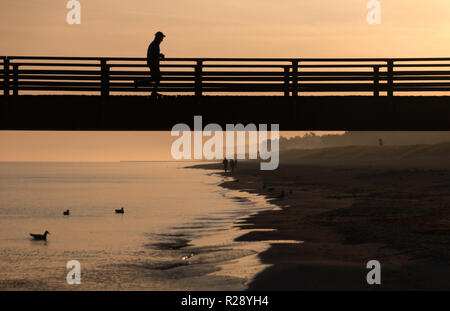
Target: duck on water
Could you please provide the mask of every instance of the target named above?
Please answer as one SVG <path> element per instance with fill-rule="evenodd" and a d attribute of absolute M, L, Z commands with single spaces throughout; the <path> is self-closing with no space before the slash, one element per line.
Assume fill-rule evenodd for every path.
<path fill-rule="evenodd" d="M 33 239 L 34 240 L 42 240 L 46 241 L 47 239 L 47 235 L 49 234 L 51 234 L 47 231 L 46 230 L 44 234 L 36 234 L 30 233 L 30 235 Z"/>

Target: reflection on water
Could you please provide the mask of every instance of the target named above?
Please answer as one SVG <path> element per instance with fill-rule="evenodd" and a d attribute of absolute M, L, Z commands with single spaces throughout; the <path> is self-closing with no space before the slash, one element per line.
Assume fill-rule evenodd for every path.
<path fill-rule="evenodd" d="M 183 164 L 164 162 L 142 163 L 0 163 L 0 289 L 85 290 L 121 289 L 125 290 L 244 289 L 251 277 L 263 268 L 256 255 L 269 246 L 265 242 L 233 242 L 234 238 L 245 232 L 232 227 L 235 221 L 252 213 L 273 207 L 257 195 L 223 189 L 217 186 L 224 178 L 196 169 L 183 169 Z M 81 286 L 69 286 L 66 282 L 66 263 L 70 260 L 78 260 L 81 264 Z M 48 241 L 31 241 L 28 233 L 42 233 L 49 230 Z M 123 206 L 125 214 L 116 214 L 114 210 Z M 71 216 L 64 216 L 63 211 L 69 209 Z"/>

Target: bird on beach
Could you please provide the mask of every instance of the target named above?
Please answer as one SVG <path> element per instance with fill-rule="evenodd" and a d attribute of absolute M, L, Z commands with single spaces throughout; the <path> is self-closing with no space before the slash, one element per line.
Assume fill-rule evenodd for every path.
<path fill-rule="evenodd" d="M 279 199 L 283 199 L 285 195 L 285 193 L 283 189 L 282 192 L 275 198 Z"/>
<path fill-rule="evenodd" d="M 63 215 L 67 216 L 70 215 L 70 210 L 68 209 L 65 211 L 63 211 Z"/>
<path fill-rule="evenodd" d="M 194 255 L 194 253 L 190 253 L 192 254 L 184 256 L 180 259 L 183 261 L 186 261 L 193 257 Z"/>
<path fill-rule="evenodd" d="M 51 234 L 47 231 L 46 230 L 44 234 L 34 234 L 30 233 L 30 236 L 33 237 L 34 240 L 42 240 L 46 241 L 47 239 L 47 234 Z"/>
<path fill-rule="evenodd" d="M 124 208 L 123 207 L 120 209 L 115 209 L 115 213 L 120 214 L 124 214 Z"/>

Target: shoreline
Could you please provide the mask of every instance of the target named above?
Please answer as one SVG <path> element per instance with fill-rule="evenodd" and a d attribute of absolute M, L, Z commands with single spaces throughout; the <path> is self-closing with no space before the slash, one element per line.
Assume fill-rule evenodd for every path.
<path fill-rule="evenodd" d="M 274 172 L 259 171 L 258 163 L 241 161 L 234 175 L 221 173 L 225 176 L 232 176 L 239 181 L 223 182 L 220 187 L 264 195 L 268 202 L 278 205 L 280 210 L 265 211 L 259 212 L 235 224 L 240 229 L 253 230 L 238 237 L 235 241 L 272 241 L 287 240 L 305 242 L 300 244 L 272 243 L 269 249 L 258 255 L 262 263 L 270 266 L 254 277 L 247 290 L 411 290 L 446 289 L 450 288 L 449 244 L 450 240 L 450 212 L 445 207 L 450 206 L 450 195 L 449 191 L 450 177 L 448 168 L 414 168 L 407 164 L 399 167 L 371 165 L 339 165 L 323 162 L 295 164 L 280 164 L 280 168 Z M 369 260 L 378 260 L 382 267 L 382 285 L 367 285 L 366 276 L 369 271 L 365 266 Z M 189 168 L 213 170 L 222 169 L 221 163 L 196 165 Z M 263 231 L 259 229 L 272 229 L 275 231 Z"/>
<path fill-rule="evenodd" d="M 242 291 L 247 289 L 249 282 L 253 280 L 254 276 L 267 267 L 259 259 L 258 254 L 271 246 L 265 241 L 254 241 L 240 242 L 236 239 L 242 235 L 242 230 L 234 225 L 238 221 L 242 221 L 252 215 L 266 209 L 277 207 L 266 204 L 266 200 L 259 196 L 223 188 L 218 190 L 223 200 L 230 203 L 230 209 L 217 212 L 213 211 L 212 214 L 196 217 L 190 222 L 184 223 L 171 228 L 171 233 L 158 234 L 162 241 L 154 242 L 147 244 L 152 248 L 177 254 L 175 261 L 159 265 L 161 270 L 166 270 L 168 274 L 189 275 L 189 285 L 184 283 L 183 287 L 175 287 L 179 290 L 222 290 Z M 226 180 L 233 180 L 229 176 L 223 177 L 218 171 L 206 173 L 218 181 L 211 186 L 215 187 Z M 205 172 L 198 171 L 196 172 L 203 175 Z M 180 283 L 186 281 L 180 279 Z"/>

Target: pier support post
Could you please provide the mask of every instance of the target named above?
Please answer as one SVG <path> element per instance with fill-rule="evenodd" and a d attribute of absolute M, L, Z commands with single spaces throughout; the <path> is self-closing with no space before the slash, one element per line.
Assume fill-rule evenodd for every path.
<path fill-rule="evenodd" d="M 373 67 L 374 77 L 374 89 L 373 93 L 374 97 L 379 97 L 379 66 L 375 66 Z"/>
<path fill-rule="evenodd" d="M 292 95 L 293 97 L 297 97 L 298 95 L 298 60 L 293 60 L 292 63 L 292 72 L 293 78 Z"/>
<path fill-rule="evenodd" d="M 19 94 L 18 76 L 19 65 L 15 64 L 13 66 L 13 96 L 18 96 Z"/>
<path fill-rule="evenodd" d="M 289 66 L 285 66 L 284 69 L 284 89 L 285 87 L 284 95 L 285 97 L 289 97 L 290 95 L 290 77 L 289 79 L 290 72 L 290 68 Z"/>
<path fill-rule="evenodd" d="M 394 61 L 392 60 L 388 60 L 387 63 L 388 67 L 387 68 L 387 73 L 388 77 L 387 84 L 388 88 L 387 95 L 389 97 L 393 97 L 393 92 L 394 94 L 393 88 L 394 90 L 393 83 L 393 77 Z"/>
<path fill-rule="evenodd" d="M 195 68 L 195 96 L 197 97 L 201 97 L 202 95 L 202 76 L 203 62 L 202 60 L 198 60 L 196 65 Z"/>
<path fill-rule="evenodd" d="M 107 60 L 105 59 L 101 59 L 101 96 L 104 97 L 108 97 L 109 95 L 109 67 L 107 64 Z"/>
<path fill-rule="evenodd" d="M 3 94 L 5 97 L 9 96 L 9 90 L 10 86 L 9 81 L 9 59 L 7 56 L 4 60 L 4 66 L 3 75 L 4 83 Z"/>
<path fill-rule="evenodd" d="M 9 59 L 10 58 L 6 57 L 3 60 L 3 95 L 4 95 L 2 100 L 1 101 L 2 107 L 3 105 L 2 110 L 0 114 L 0 123 L 5 127 L 9 125 L 9 71 Z"/>

